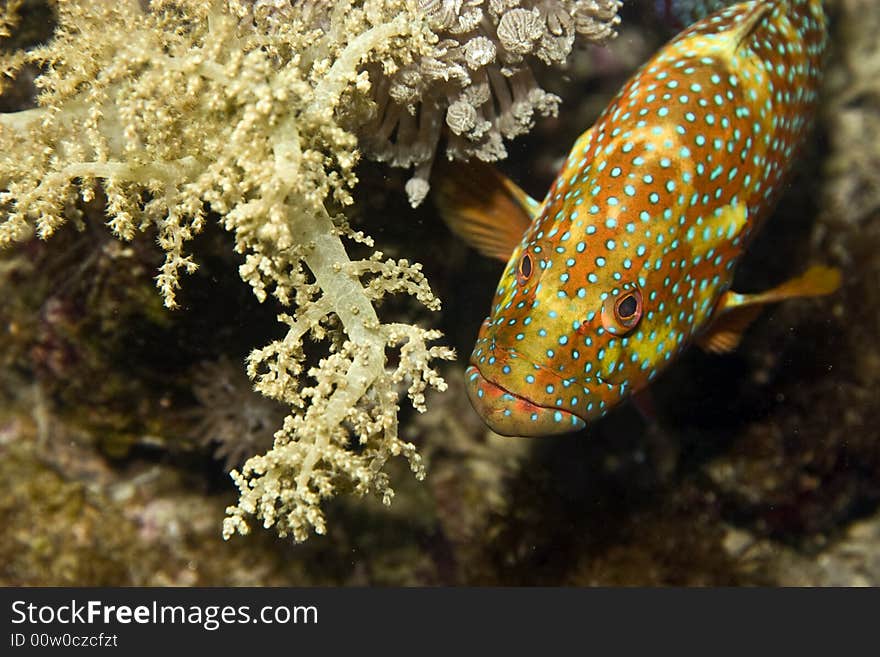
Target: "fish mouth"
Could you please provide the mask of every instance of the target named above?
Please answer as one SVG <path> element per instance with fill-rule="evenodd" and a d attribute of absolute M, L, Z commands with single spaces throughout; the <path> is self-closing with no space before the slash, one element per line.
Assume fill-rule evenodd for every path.
<path fill-rule="evenodd" d="M 571 412 L 557 408 L 541 406 L 521 396 L 511 392 L 500 385 L 486 378 L 475 365 L 470 365 L 466 371 L 466 387 L 471 404 L 490 428 L 496 433 L 506 436 L 538 437 L 567 433 L 585 428 L 585 421 Z"/>

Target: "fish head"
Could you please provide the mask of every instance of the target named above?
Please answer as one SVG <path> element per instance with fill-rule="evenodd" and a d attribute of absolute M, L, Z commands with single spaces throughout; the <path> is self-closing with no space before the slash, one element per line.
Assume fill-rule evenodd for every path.
<path fill-rule="evenodd" d="M 466 376 L 470 401 L 491 428 L 502 435 L 539 436 L 558 434 L 583 429 L 589 421 L 600 417 L 630 392 L 634 367 L 628 337 L 641 325 L 646 303 L 638 276 L 634 273 L 625 279 L 612 273 L 614 266 L 588 264 L 587 247 L 596 248 L 596 240 L 573 241 L 569 231 L 551 229 L 544 234 L 539 221 L 512 255 L 496 291 L 491 315 L 483 321 Z M 638 363 L 639 381 L 648 376 Z"/>

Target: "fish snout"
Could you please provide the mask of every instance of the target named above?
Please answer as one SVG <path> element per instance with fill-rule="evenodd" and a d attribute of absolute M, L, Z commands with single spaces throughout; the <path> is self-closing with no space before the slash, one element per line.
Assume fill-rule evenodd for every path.
<path fill-rule="evenodd" d="M 499 385 L 486 379 L 475 365 L 470 365 L 466 371 L 466 387 L 471 404 L 489 427 L 496 433 L 507 436 L 535 437 L 567 433 L 582 429 L 587 425 L 583 419 L 565 410 L 537 405 L 524 398 L 510 392 Z"/>

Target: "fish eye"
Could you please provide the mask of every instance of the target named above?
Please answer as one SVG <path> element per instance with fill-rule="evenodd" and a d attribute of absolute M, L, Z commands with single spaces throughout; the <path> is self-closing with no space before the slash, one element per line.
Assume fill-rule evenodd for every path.
<path fill-rule="evenodd" d="M 637 325 L 642 315 L 642 297 L 640 292 L 637 288 L 622 291 L 618 296 L 607 298 L 602 308 L 601 319 L 604 327 L 610 334 L 619 335 L 627 333 Z"/>
<path fill-rule="evenodd" d="M 519 261 L 518 270 L 518 280 L 519 284 L 524 284 L 531 276 L 533 269 L 532 258 L 528 252 L 523 254 Z"/>

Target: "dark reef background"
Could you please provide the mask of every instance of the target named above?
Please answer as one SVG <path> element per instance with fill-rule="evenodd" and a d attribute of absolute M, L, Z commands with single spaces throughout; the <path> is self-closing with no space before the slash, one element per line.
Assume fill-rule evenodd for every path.
<path fill-rule="evenodd" d="M 250 348 L 276 337 L 275 307 L 259 304 L 238 277 L 228 234 L 209 229 L 194 245 L 201 269 L 186 279 L 179 311 L 165 311 L 152 281 L 159 257 L 148 237 L 121 245 L 104 228 L 100 198 L 86 209 L 82 231 L 70 224 L 48 242 L 34 241 L 0 255 L 0 482 L 0 585 L 322 585 L 499 584 L 598 585 L 880 585 L 880 41 L 880 5 L 873 0 L 828 1 L 832 44 L 820 116 L 781 204 L 738 270 L 738 290 L 762 290 L 820 261 L 843 269 L 845 286 L 831 298 L 783 303 L 764 312 L 734 354 L 712 357 L 692 348 L 656 382 L 657 425 L 649 428 L 628 404 L 580 434 L 544 439 L 503 439 L 488 432 L 470 407 L 461 382 L 464 365 L 501 269 L 452 237 L 429 203 L 413 212 L 402 193 L 407 174 L 365 162 L 352 219 L 389 255 L 419 260 L 445 308 L 438 316 L 389 300 L 382 312 L 439 327 L 460 357 L 445 370 L 450 390 L 430 397 L 426 415 L 402 411 L 402 432 L 425 456 L 429 478 L 416 483 L 402 463 L 391 471 L 397 493 L 392 507 L 344 494 L 328 506 L 329 533 L 298 545 L 262 530 L 224 542 L 219 534 L 225 507 L 236 498 L 226 470 L 268 446 L 284 410 L 251 391 L 241 363 Z M 562 157 L 632 70 L 673 33 L 645 1 L 626 3 L 620 37 L 607 48 L 582 50 L 565 76 L 550 72 L 545 85 L 564 99 L 559 118 L 540 122 L 529 137 L 515 142 L 501 168 L 535 196 L 543 196 Z M 22 39 L 38 42 L 50 17 L 32 13 Z M 26 107 L 27 96 L 2 98 L 3 109 Z"/>

